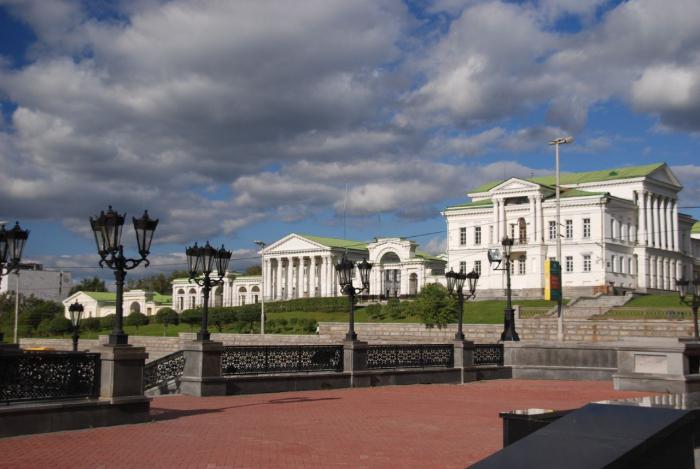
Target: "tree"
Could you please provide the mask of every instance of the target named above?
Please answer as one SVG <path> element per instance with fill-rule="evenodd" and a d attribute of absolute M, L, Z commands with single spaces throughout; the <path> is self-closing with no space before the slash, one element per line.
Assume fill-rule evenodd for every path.
<path fill-rule="evenodd" d="M 22 298 L 18 323 L 29 327 L 34 330 L 44 319 L 50 319 L 59 315 L 64 316 L 64 306 L 60 303 L 31 296 L 27 298 Z"/>
<path fill-rule="evenodd" d="M 236 316 L 239 321 L 247 324 L 252 331 L 255 321 L 259 321 L 260 317 L 259 313 L 255 311 L 247 310 L 239 311 Z"/>
<path fill-rule="evenodd" d="M 63 316 L 56 316 L 50 320 L 48 327 L 50 334 L 55 335 L 62 335 L 67 332 L 72 332 L 72 325 L 70 321 Z"/>
<path fill-rule="evenodd" d="M 139 326 L 146 325 L 149 323 L 149 319 L 145 314 L 138 312 L 134 311 L 129 314 L 126 319 L 126 325 L 136 327 L 137 331 Z"/>
<path fill-rule="evenodd" d="M 194 325 L 201 323 L 202 313 L 201 309 L 188 309 L 183 311 L 180 317 L 181 322 L 189 325 L 191 331 Z"/>
<path fill-rule="evenodd" d="M 114 314 L 110 314 L 103 317 L 99 318 L 100 324 L 100 328 L 104 330 L 112 330 L 114 327 L 116 319 L 116 315 Z"/>
<path fill-rule="evenodd" d="M 108 291 L 106 287 L 105 282 L 97 277 L 87 278 L 82 280 L 79 284 L 72 287 L 69 292 L 69 296 L 77 292 L 81 291 L 104 292 Z"/>
<path fill-rule="evenodd" d="M 88 318 L 81 319 L 80 325 L 80 329 L 86 331 L 99 331 L 101 326 L 100 325 L 100 319 L 93 317 Z"/>
<path fill-rule="evenodd" d="M 179 317 L 176 311 L 171 308 L 166 307 L 159 310 L 156 314 L 155 319 L 157 323 L 163 324 L 163 334 L 165 337 L 166 333 L 167 326 L 171 324 L 176 325 L 179 323 Z"/>
<path fill-rule="evenodd" d="M 245 275 L 255 276 L 262 275 L 262 270 L 260 265 L 253 265 L 248 267 L 245 271 Z"/>
<path fill-rule="evenodd" d="M 431 328 L 436 326 L 440 328 L 455 320 L 457 315 L 457 303 L 455 299 L 449 296 L 446 288 L 439 284 L 427 284 L 421 291 L 414 302 L 415 310 L 423 322 L 427 327 Z"/>

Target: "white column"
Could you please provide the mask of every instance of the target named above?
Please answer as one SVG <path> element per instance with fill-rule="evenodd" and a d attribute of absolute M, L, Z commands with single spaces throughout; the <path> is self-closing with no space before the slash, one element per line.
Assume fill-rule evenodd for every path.
<path fill-rule="evenodd" d="M 539 230 L 538 235 L 538 241 L 543 242 L 545 238 L 545 229 L 543 207 L 543 200 L 540 196 L 536 198 L 537 225 Z"/>
<path fill-rule="evenodd" d="M 653 194 L 649 194 L 649 205 L 647 214 L 648 216 L 648 232 L 649 230 L 648 239 L 649 239 L 648 244 L 650 246 L 656 246 L 656 222 L 655 199 Z"/>
<path fill-rule="evenodd" d="M 536 205 L 535 198 L 531 196 L 530 201 L 530 229 L 527 235 L 528 239 L 528 243 L 535 243 L 536 241 L 537 226 L 536 223 L 537 216 L 536 215 Z"/>
<path fill-rule="evenodd" d="M 309 273 L 309 297 L 316 297 L 315 291 L 316 273 L 316 256 L 312 255 L 310 258 Z"/>
<path fill-rule="evenodd" d="M 666 250 L 673 250 L 673 241 L 674 237 L 673 222 L 672 223 L 673 215 L 673 211 L 672 207 L 673 203 L 673 200 L 667 197 L 666 202 L 666 226 L 665 230 L 666 236 Z"/>
<path fill-rule="evenodd" d="M 680 251 L 680 247 L 679 242 L 680 236 L 678 222 L 678 209 L 677 200 L 673 200 L 672 207 L 672 224 L 673 230 L 672 234 L 673 244 L 673 251 Z"/>
<path fill-rule="evenodd" d="M 498 199 L 493 199 L 493 219 L 494 235 L 495 239 L 492 241 L 496 244 L 500 244 L 499 225 L 499 203 Z"/>
<path fill-rule="evenodd" d="M 303 256 L 299 257 L 298 280 L 298 297 L 302 299 L 305 295 L 306 285 L 304 281 L 305 258 Z"/>
<path fill-rule="evenodd" d="M 282 290 L 284 281 L 283 258 L 281 257 L 276 258 L 277 264 L 277 268 L 276 273 L 277 279 L 276 284 L 275 299 L 279 300 L 284 298 L 282 296 Z"/>
<path fill-rule="evenodd" d="M 662 241 L 661 245 L 662 249 L 668 249 L 669 218 L 668 215 L 668 199 L 664 197 L 661 200 L 660 208 L 661 212 L 661 216 L 660 217 L 662 226 L 661 229 L 661 237 Z"/>
<path fill-rule="evenodd" d="M 661 199 L 659 196 L 655 196 L 655 211 L 654 215 L 655 219 L 655 227 L 656 235 L 655 239 L 657 248 L 662 248 L 662 241 L 661 232 L 662 228 L 661 219 Z"/>
<path fill-rule="evenodd" d="M 329 256 L 322 256 L 321 287 L 323 297 L 331 296 L 331 287 L 329 283 Z"/>
<path fill-rule="evenodd" d="M 500 236 L 498 242 L 500 245 L 500 240 L 504 237 L 508 236 L 506 219 L 505 216 L 505 200 L 501 200 L 500 203 L 500 209 L 499 207 L 500 212 L 499 216 Z"/>
<path fill-rule="evenodd" d="M 646 245 L 647 241 L 646 234 L 647 230 L 646 217 L 646 209 L 647 205 L 646 201 L 647 195 L 646 191 L 640 191 L 637 198 L 638 202 L 638 224 L 639 228 L 638 237 L 639 243 L 642 245 Z"/>

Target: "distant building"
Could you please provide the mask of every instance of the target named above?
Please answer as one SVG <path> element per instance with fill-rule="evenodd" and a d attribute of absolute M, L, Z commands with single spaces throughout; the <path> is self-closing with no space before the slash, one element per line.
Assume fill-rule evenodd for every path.
<path fill-rule="evenodd" d="M 690 278 L 699 272 L 700 240 L 693 239 L 700 228 L 692 217 L 678 212 L 678 195 L 683 187 L 665 162 L 649 165 L 561 175 L 561 198 L 560 235 L 562 243 L 562 277 L 565 294 L 572 295 L 609 292 L 612 288 L 644 292 L 661 292 L 675 290 L 675 278 Z M 492 269 L 487 258 L 488 248 L 500 248 L 501 239 L 507 235 L 515 240 L 512 252 L 512 286 L 515 294 L 537 297 L 543 296 L 545 260 L 556 256 L 556 212 L 554 176 L 527 179 L 513 178 L 488 183 L 469 192 L 470 202 L 448 207 L 443 213 L 447 223 L 447 250 L 450 269 L 480 272 L 479 289 L 481 295 L 502 294 L 506 279 L 502 271 Z"/>
<path fill-rule="evenodd" d="M 26 263 L 20 265 L 19 278 L 19 289 L 20 295 L 27 296 L 34 296 L 38 298 L 59 302 L 66 298 L 72 286 L 71 272 L 59 271 L 50 271 L 44 270 L 42 264 L 34 263 Z M 18 275 L 12 274 L 3 277 L 0 286 L 0 294 L 10 291 L 11 292 L 16 292 Z"/>
<path fill-rule="evenodd" d="M 210 293 L 209 307 L 230 306 L 237 306 L 258 303 L 262 298 L 261 280 L 263 276 L 251 276 L 241 275 L 235 272 L 227 272 L 223 279 L 223 285 L 215 286 Z M 172 283 L 173 308 L 178 312 L 188 309 L 201 307 L 203 303 L 202 287 L 186 278 L 175 278 Z M 216 277 L 216 271 L 211 275 Z"/>
<path fill-rule="evenodd" d="M 112 292 L 89 292 L 81 291 L 75 293 L 67 298 L 63 302 L 66 317 L 70 317 L 68 307 L 77 300 L 84 308 L 83 318 L 97 317 L 97 318 L 116 313 L 116 293 Z M 172 297 L 168 295 L 162 295 L 156 292 L 141 290 L 133 290 L 124 292 L 123 301 L 123 309 L 125 317 L 132 312 L 139 312 L 149 316 L 155 315 L 161 309 L 168 307 L 172 307 Z"/>

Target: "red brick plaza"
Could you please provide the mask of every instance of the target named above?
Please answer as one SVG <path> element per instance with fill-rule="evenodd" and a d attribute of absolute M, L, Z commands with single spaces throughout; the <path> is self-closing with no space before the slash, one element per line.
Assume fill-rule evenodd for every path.
<path fill-rule="evenodd" d="M 358 468 L 416 467 L 464 468 L 501 448 L 502 428 L 498 413 L 506 410 L 532 407 L 558 409 L 578 407 L 590 401 L 644 395 L 640 393 L 614 391 L 610 382 L 596 382 L 500 380 L 458 385 L 419 385 L 203 398 L 169 396 L 153 399 L 151 423 L 0 439 L 0 467 L 21 468 L 321 468 L 337 467 Z"/>

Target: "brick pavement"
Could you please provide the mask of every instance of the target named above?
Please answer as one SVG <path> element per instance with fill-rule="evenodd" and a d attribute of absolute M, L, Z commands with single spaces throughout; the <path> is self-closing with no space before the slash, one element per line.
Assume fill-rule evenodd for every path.
<path fill-rule="evenodd" d="M 498 412 L 511 409 L 532 407 L 562 409 L 577 407 L 591 401 L 642 395 L 646 393 L 614 392 L 609 382 L 585 382 L 501 380 L 458 385 L 419 385 L 202 398 L 171 396 L 155 398 L 152 404 L 153 423 L 140 424 L 0 439 L 0 467 L 5 468 L 270 468 L 463 468 L 501 448 L 502 429 Z"/>

